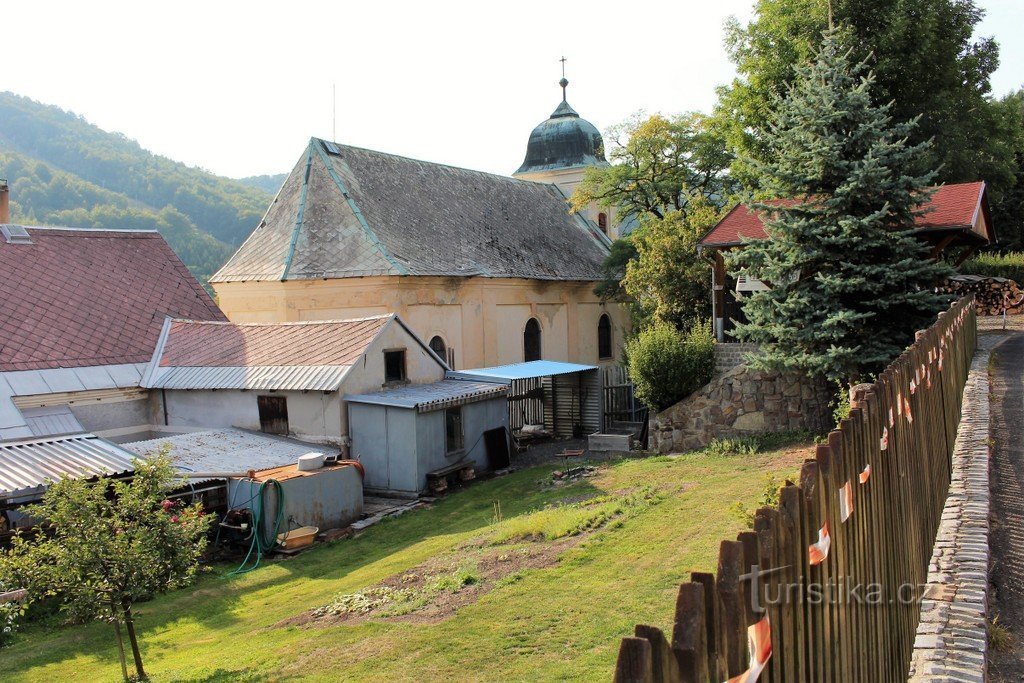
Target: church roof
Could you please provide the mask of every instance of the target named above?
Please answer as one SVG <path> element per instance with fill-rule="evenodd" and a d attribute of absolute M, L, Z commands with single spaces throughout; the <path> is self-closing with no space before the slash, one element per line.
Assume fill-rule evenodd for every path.
<path fill-rule="evenodd" d="M 569 213 L 565 196 L 554 186 L 426 162 L 312 138 L 307 148 L 269 208 L 263 220 L 227 263 L 211 278 L 212 282 L 301 280 L 386 275 L 483 277 L 581 281 L 599 281 L 609 242 L 597 228 L 583 218 Z"/>
<path fill-rule="evenodd" d="M 565 96 L 565 91 L 568 81 L 563 78 L 560 84 L 563 89 L 563 100 L 549 117 L 534 128 L 529 139 L 525 158 L 515 175 L 539 171 L 572 168 L 583 166 L 606 165 L 607 161 L 604 156 L 602 136 L 595 126 L 580 117 L 578 113 L 569 105 Z"/>

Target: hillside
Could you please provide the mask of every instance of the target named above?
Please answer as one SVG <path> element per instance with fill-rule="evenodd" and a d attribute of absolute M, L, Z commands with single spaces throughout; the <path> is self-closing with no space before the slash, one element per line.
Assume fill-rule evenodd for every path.
<path fill-rule="evenodd" d="M 259 180 L 272 183 L 274 176 L 256 177 L 249 183 L 224 178 L 148 152 L 122 134 L 106 132 L 72 113 L 7 92 L 0 94 L 0 175 L 11 183 L 13 220 L 30 224 L 50 224 L 102 228 L 158 229 L 194 274 L 205 282 L 256 225 L 274 195 L 259 186 Z"/>
<path fill-rule="evenodd" d="M 238 182 L 247 186 L 263 190 L 271 194 L 276 194 L 282 185 L 288 174 L 286 173 L 272 175 L 263 175 L 246 177 L 237 179 Z"/>

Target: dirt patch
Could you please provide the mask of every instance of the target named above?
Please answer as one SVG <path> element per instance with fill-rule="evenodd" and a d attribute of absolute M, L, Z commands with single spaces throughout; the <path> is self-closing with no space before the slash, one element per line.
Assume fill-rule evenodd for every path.
<path fill-rule="evenodd" d="M 306 627 L 324 627 L 347 623 L 354 624 L 372 620 L 390 620 L 421 624 L 432 624 L 444 620 L 463 606 L 473 602 L 498 586 L 518 581 L 524 572 L 554 566 L 563 552 L 581 543 L 586 533 L 549 543 L 530 543 L 513 547 L 473 550 L 476 544 L 461 546 L 462 554 L 433 559 L 406 571 L 393 575 L 369 588 L 336 598 L 332 603 L 278 622 L 275 627 L 301 626 Z"/>
<path fill-rule="evenodd" d="M 801 444 L 787 447 L 768 461 L 768 466 L 774 468 L 781 468 L 801 465 L 806 459 L 814 459 L 816 454 L 816 445 Z"/>

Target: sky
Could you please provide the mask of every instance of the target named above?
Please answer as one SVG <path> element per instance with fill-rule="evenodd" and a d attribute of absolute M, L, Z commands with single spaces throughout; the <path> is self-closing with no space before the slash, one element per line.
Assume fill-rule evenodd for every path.
<path fill-rule="evenodd" d="M 522 161 L 529 133 L 560 101 L 561 56 L 565 56 L 569 103 L 602 131 L 639 111 L 673 113 L 712 108 L 716 87 L 735 75 L 723 45 L 723 24 L 730 15 L 749 20 L 753 0 L 696 0 L 607 2 L 570 0 L 498 2 L 306 1 L 277 2 L 221 0 L 163 2 L 87 2 L 6 2 L 0 10 L 0 42 L 3 46 L 0 88 L 73 111 L 106 130 L 121 132 L 156 153 L 230 177 L 287 172 L 295 165 L 311 136 L 437 162 L 505 174 L 513 172 Z M 976 0 L 988 13 L 977 34 L 994 36 L 1001 45 L 1001 65 L 993 78 L 993 92 L 1000 95 L 1024 85 L 1024 0 Z"/>

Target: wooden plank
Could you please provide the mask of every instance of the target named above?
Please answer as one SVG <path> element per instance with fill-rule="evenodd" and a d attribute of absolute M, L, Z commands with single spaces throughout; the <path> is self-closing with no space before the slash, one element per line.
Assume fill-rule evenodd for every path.
<path fill-rule="evenodd" d="M 691 576 L 691 582 L 698 583 L 703 586 L 703 597 L 705 608 L 705 625 L 708 660 L 707 670 L 711 679 L 718 681 L 723 680 L 726 676 L 727 667 L 724 649 L 724 624 L 721 618 L 721 607 L 717 597 L 715 576 L 711 573 L 693 572 Z"/>
<path fill-rule="evenodd" d="M 714 593 L 706 593 L 704 584 L 697 582 L 691 582 L 680 586 L 677 598 L 671 646 L 673 654 L 673 663 L 677 665 L 674 679 L 688 683 L 704 683 L 709 680 L 709 657 L 706 597 Z M 719 679 L 716 671 L 715 678 Z"/>
<path fill-rule="evenodd" d="M 621 640 L 614 678 L 615 683 L 653 683 L 652 666 L 652 652 L 651 643 L 644 638 L 628 637 Z"/>
<path fill-rule="evenodd" d="M 737 676 L 745 670 L 748 663 L 747 643 L 742 602 L 742 591 L 739 577 L 742 572 L 743 546 L 739 541 L 721 541 L 720 548 L 716 590 L 722 607 L 723 637 L 722 645 L 725 656 L 728 677 Z"/>
<path fill-rule="evenodd" d="M 672 652 L 669 644 L 662 631 L 656 627 L 645 625 L 636 625 L 634 635 L 638 638 L 644 638 L 651 644 L 652 666 L 652 683 L 676 683 L 680 680 L 679 671 L 679 666 Z"/>

